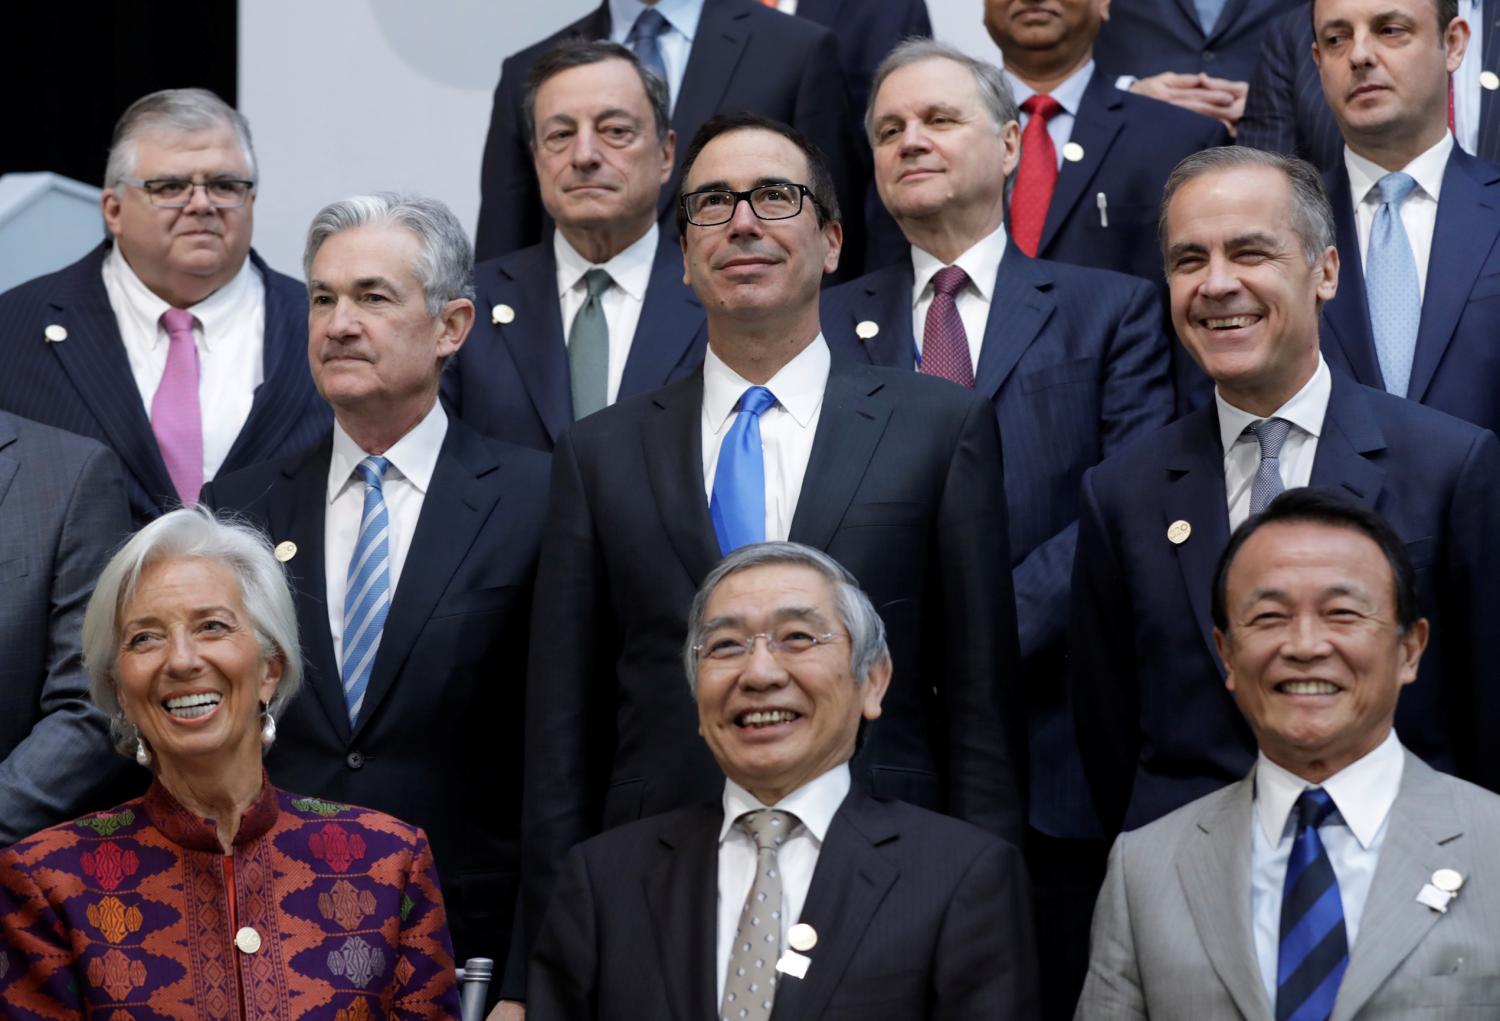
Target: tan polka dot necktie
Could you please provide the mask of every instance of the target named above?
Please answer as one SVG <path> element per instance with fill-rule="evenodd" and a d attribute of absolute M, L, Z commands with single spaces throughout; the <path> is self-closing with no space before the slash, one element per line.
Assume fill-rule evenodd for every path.
<path fill-rule="evenodd" d="M 782 883 L 777 856 L 778 850 L 799 820 L 793 815 L 784 811 L 760 810 L 741 815 L 735 823 L 751 836 L 757 847 L 755 876 L 743 908 L 728 962 L 720 1015 L 722 1021 L 768 1021 L 771 1015 L 776 983 L 775 966 L 780 954 L 782 906 Z"/>

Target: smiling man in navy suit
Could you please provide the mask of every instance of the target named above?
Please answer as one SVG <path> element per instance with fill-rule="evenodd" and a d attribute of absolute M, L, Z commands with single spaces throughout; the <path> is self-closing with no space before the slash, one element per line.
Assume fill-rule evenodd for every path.
<path fill-rule="evenodd" d="M 650 390 L 691 373 L 701 361 L 706 336 L 702 306 L 682 281 L 682 255 L 676 239 L 656 224 L 659 193 L 671 174 L 676 139 L 668 123 L 666 83 L 645 69 L 630 50 L 613 42 L 574 40 L 549 51 L 533 66 L 522 105 L 543 202 L 558 230 L 542 243 L 477 265 L 475 280 L 479 312 L 475 329 L 445 373 L 444 394 L 461 420 L 489 435 L 549 452 L 563 428 L 622 397 Z"/>

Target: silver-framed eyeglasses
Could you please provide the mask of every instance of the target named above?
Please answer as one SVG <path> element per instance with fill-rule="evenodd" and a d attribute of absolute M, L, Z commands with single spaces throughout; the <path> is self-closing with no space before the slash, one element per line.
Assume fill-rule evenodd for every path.
<path fill-rule="evenodd" d="M 769 221 L 793 218 L 801 212 L 805 195 L 811 196 L 816 209 L 818 200 L 807 185 L 789 182 L 764 185 L 745 191 L 718 189 L 699 190 L 682 196 L 681 205 L 689 223 L 699 226 L 711 226 L 725 223 L 732 219 L 739 202 L 748 202 L 753 213 L 760 219 Z"/>
<path fill-rule="evenodd" d="M 819 646 L 838 642 L 846 637 L 834 632 L 816 634 L 800 629 L 792 628 L 778 634 L 764 632 L 743 636 L 728 634 L 714 635 L 692 647 L 696 657 L 722 663 L 729 663 L 745 659 L 752 655 L 757 639 L 765 639 L 769 651 L 777 658 L 794 658 Z"/>
<path fill-rule="evenodd" d="M 141 188 L 146 194 L 149 202 L 155 207 L 172 209 L 183 208 L 191 203 L 195 189 L 203 188 L 211 206 L 218 208 L 235 208 L 243 206 L 256 183 L 248 180 L 221 178 L 199 181 L 181 178 L 163 178 L 145 179 L 120 177 L 119 182 Z"/>

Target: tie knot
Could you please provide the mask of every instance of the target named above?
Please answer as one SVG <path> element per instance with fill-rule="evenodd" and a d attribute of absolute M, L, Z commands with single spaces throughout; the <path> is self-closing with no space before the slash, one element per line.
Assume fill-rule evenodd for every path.
<path fill-rule="evenodd" d="M 1022 111 L 1033 117 L 1040 117 L 1045 123 L 1062 110 L 1061 104 L 1049 94 L 1036 93 L 1026 99 L 1021 105 Z"/>
<path fill-rule="evenodd" d="M 966 272 L 962 268 L 955 266 L 949 266 L 939 270 L 933 277 L 932 284 L 935 292 L 950 297 L 954 295 L 966 285 L 969 279 Z"/>
<path fill-rule="evenodd" d="M 1337 808 L 1325 789 L 1319 788 L 1311 788 L 1304 791 L 1297 799 L 1296 806 L 1299 818 L 1299 826 L 1310 827 L 1315 829 L 1321 826 Z"/>
<path fill-rule="evenodd" d="M 626 42 L 630 43 L 645 39 L 656 39 L 668 29 L 669 23 L 661 13 L 652 8 L 647 8 L 637 17 L 628 35 Z"/>
<path fill-rule="evenodd" d="M 1246 427 L 1246 431 L 1254 435 L 1259 444 L 1262 458 L 1277 458 L 1288 436 L 1291 423 L 1287 420 L 1279 418 L 1269 418 L 1252 423 Z"/>
<path fill-rule="evenodd" d="M 1416 186 L 1417 182 L 1410 175 L 1403 172 L 1393 172 L 1387 174 L 1376 182 L 1376 187 L 1380 194 L 1381 203 L 1399 206 Z"/>
<path fill-rule="evenodd" d="M 589 299 L 597 300 L 613 283 L 612 277 L 606 270 L 597 267 L 590 269 L 585 273 L 583 278 L 587 293 Z"/>
<path fill-rule="evenodd" d="M 377 490 L 382 489 L 383 476 L 389 465 L 388 458 L 372 455 L 366 457 L 357 465 L 355 470 L 363 481 L 370 487 Z"/>
<path fill-rule="evenodd" d="M 758 416 L 777 402 L 774 395 L 768 388 L 761 386 L 752 386 L 743 393 L 737 410 Z"/>
<path fill-rule="evenodd" d="M 169 308 L 161 315 L 161 321 L 167 332 L 170 339 L 175 339 L 185 334 L 190 337 L 195 321 L 194 315 L 186 310 L 174 308 Z"/>
<path fill-rule="evenodd" d="M 796 825 L 796 817 L 791 813 L 778 810 L 763 809 L 746 813 L 738 817 L 737 824 L 755 840 L 758 851 L 775 850 L 780 847 Z"/>

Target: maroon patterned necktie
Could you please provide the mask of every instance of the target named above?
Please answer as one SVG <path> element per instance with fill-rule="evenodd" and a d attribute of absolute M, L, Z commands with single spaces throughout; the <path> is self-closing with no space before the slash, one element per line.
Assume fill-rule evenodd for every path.
<path fill-rule="evenodd" d="M 1038 93 L 1025 100 L 1021 107 L 1030 116 L 1021 139 L 1021 155 L 1011 202 L 1011 229 L 1014 242 L 1020 250 L 1030 257 L 1036 256 L 1050 204 L 1059 174 L 1055 148 L 1047 127 L 1049 120 L 1063 109 L 1052 96 Z"/>
<path fill-rule="evenodd" d="M 934 294 L 926 316 L 920 371 L 972 388 L 974 384 L 973 368 L 966 333 L 955 302 L 955 294 L 969 282 L 965 270 L 952 265 L 938 271 L 932 281 Z"/>

